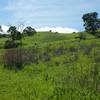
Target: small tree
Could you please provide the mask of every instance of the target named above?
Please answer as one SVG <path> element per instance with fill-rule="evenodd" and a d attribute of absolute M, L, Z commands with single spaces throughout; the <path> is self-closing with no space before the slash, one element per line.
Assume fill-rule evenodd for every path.
<path fill-rule="evenodd" d="M 90 33 L 95 34 L 96 34 L 96 29 L 97 31 L 100 27 L 100 19 L 98 19 L 98 13 L 94 12 L 90 13 L 84 14 L 82 18 L 84 22 L 85 30 Z"/>
<path fill-rule="evenodd" d="M 21 40 L 22 37 L 20 32 L 16 30 L 18 29 L 14 26 L 11 26 L 7 32 L 10 33 L 12 40 Z"/>
<path fill-rule="evenodd" d="M 11 34 L 11 36 L 12 40 L 16 40 L 16 35 L 17 31 L 15 26 L 11 26 L 7 32 Z"/>
<path fill-rule="evenodd" d="M 49 30 L 49 32 L 52 32 L 52 30 Z"/>
<path fill-rule="evenodd" d="M 36 34 L 36 30 L 33 28 L 29 26 L 27 27 L 23 30 L 23 33 L 29 35 L 27 36 L 31 36 L 35 34 Z"/>

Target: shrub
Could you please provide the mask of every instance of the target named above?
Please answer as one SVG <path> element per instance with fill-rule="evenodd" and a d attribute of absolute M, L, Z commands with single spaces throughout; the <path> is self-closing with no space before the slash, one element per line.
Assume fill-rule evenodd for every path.
<path fill-rule="evenodd" d="M 9 69 L 21 69 L 23 64 L 22 59 L 22 54 L 21 49 L 17 49 L 13 48 L 14 49 L 7 49 L 5 52 L 4 56 L 3 57 L 4 63 L 4 67 L 7 67 Z"/>
<path fill-rule="evenodd" d="M 18 44 L 13 41 L 7 40 L 4 45 L 4 49 L 17 48 L 18 46 Z"/>
<path fill-rule="evenodd" d="M 79 32 L 79 36 L 76 36 L 75 39 L 77 39 L 77 38 L 81 40 L 86 40 L 86 34 L 81 32 L 80 34 Z"/>
<path fill-rule="evenodd" d="M 100 38 L 100 32 L 97 32 L 96 35 L 97 38 Z"/>
<path fill-rule="evenodd" d="M 86 40 L 86 35 L 84 33 L 80 33 L 79 36 L 80 40 Z"/>
<path fill-rule="evenodd" d="M 64 50 L 63 46 L 59 47 L 58 49 L 54 50 L 54 56 L 59 56 L 64 54 Z"/>
<path fill-rule="evenodd" d="M 45 52 L 43 55 L 44 62 L 45 61 L 51 61 L 51 56 L 47 53 Z"/>

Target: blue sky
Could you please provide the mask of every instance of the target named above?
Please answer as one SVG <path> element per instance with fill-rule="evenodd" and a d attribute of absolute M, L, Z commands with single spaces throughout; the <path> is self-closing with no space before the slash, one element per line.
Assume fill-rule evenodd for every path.
<path fill-rule="evenodd" d="M 3 25 L 10 25 L 8 24 L 17 25 L 19 23 L 24 23 L 26 25 L 32 25 L 34 27 L 67 27 L 76 29 L 81 31 L 81 30 L 85 29 L 83 27 L 82 16 L 84 13 L 93 12 L 95 11 L 99 13 L 97 14 L 100 14 L 100 0 L 0 0 L 0 24 Z"/>

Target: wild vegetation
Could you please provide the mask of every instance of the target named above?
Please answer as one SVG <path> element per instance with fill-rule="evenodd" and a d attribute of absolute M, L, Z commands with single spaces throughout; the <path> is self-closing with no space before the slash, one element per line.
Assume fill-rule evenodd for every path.
<path fill-rule="evenodd" d="M 10 34 L 5 37 L 1 37 L 0 40 L 0 99 L 3 100 L 57 100 L 99 100 L 100 98 L 100 44 L 100 38 L 96 37 L 96 33 L 100 34 L 99 32 L 99 28 L 95 30 L 95 34 L 92 34 L 91 31 L 82 32 L 70 34 L 65 34 L 52 32 L 51 30 L 48 32 L 36 32 L 35 29 L 28 27 L 25 28 L 24 32 L 19 35 L 17 34 L 19 33 L 13 25 L 12 29 L 8 32 L 12 32 Z M 22 38 L 20 38 L 16 37 L 18 36 Z"/>

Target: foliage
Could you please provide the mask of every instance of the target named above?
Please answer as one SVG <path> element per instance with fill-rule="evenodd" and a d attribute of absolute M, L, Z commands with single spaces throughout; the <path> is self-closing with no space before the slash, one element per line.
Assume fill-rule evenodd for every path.
<path fill-rule="evenodd" d="M 86 40 L 86 34 L 84 32 L 80 32 L 78 37 L 77 35 L 75 38 L 76 40 L 77 38 L 81 40 Z"/>
<path fill-rule="evenodd" d="M 11 26 L 8 31 L 9 34 L 10 32 L 12 40 L 21 40 L 22 36 L 20 32 L 18 31 L 17 30 L 15 26 Z"/>
<path fill-rule="evenodd" d="M 83 18 L 85 28 L 87 32 L 94 34 L 95 34 L 97 29 L 100 29 L 100 19 L 98 19 L 98 14 L 95 12 L 91 12 L 93 13 L 88 13 L 83 15 L 82 20 Z"/>
<path fill-rule="evenodd" d="M 36 34 L 36 30 L 33 28 L 29 26 L 28 26 L 23 30 L 23 34 L 28 34 L 26 35 L 31 36 L 35 34 Z"/>
<path fill-rule="evenodd" d="M 18 47 L 18 43 L 14 42 L 16 41 L 7 40 L 4 45 L 4 47 L 5 49 L 16 48 Z"/>

